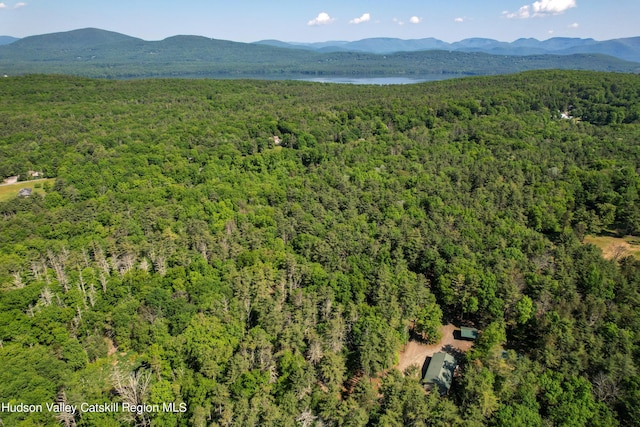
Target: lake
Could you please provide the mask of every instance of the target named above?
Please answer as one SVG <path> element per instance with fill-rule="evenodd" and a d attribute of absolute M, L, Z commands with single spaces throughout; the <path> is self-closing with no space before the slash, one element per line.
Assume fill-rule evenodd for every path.
<path fill-rule="evenodd" d="M 465 76 L 446 74 L 438 74 L 434 75 L 424 75 L 412 77 L 329 77 L 297 78 L 292 78 L 292 80 L 308 81 L 312 82 L 327 83 L 352 84 L 362 85 L 366 84 L 377 85 L 388 85 L 411 84 L 455 78 L 463 77 Z"/>
<path fill-rule="evenodd" d="M 468 75 L 460 74 L 434 74 L 416 75 L 409 77 L 394 76 L 366 77 L 340 76 L 316 76 L 312 77 L 308 75 L 296 74 L 239 74 L 235 75 L 225 74 L 207 74 L 209 75 L 187 76 L 156 76 L 159 77 L 170 77 L 203 79 L 226 80 L 246 79 L 251 80 L 282 80 L 301 81 L 321 83 L 349 84 L 362 85 L 393 85 L 414 84 L 418 83 L 468 77 Z"/>

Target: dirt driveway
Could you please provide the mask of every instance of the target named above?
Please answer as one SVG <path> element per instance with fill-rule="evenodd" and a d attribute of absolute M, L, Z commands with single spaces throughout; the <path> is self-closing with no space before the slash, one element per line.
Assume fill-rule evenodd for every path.
<path fill-rule="evenodd" d="M 412 365 L 417 365 L 421 369 L 426 358 L 429 357 L 445 348 L 450 349 L 454 349 L 461 352 L 467 352 L 472 346 L 474 342 L 463 340 L 455 339 L 454 332 L 460 330 L 452 324 L 442 326 L 442 338 L 438 343 L 429 345 L 415 341 L 409 341 L 399 356 L 399 362 L 394 368 L 404 371 L 408 367 Z"/>

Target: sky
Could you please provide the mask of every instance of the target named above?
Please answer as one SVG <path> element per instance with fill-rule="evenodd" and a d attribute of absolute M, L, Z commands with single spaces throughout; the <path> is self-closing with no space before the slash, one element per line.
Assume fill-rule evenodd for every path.
<path fill-rule="evenodd" d="M 640 36 L 640 0 L 375 0 L 223 0 L 109 0 L 0 0 L 0 35 L 20 37 L 92 27 L 113 31 L 148 40 L 159 40 L 178 34 L 199 35 L 212 38 L 244 42 L 272 39 L 293 42 L 313 42 L 333 40 L 353 41 L 371 37 L 391 37 L 409 39 L 433 37 L 450 43 L 474 36 L 506 41 L 532 37 L 543 40 L 553 37 L 575 37 L 605 40 L 616 38 Z"/>

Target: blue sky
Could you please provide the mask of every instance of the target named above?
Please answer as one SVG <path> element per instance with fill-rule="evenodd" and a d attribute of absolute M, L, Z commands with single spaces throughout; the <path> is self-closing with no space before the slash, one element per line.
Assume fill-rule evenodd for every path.
<path fill-rule="evenodd" d="M 424 38 L 432 37 L 451 42 L 471 37 L 486 37 L 508 42 L 523 37 L 533 37 L 541 40 L 553 37 L 589 37 L 601 40 L 623 37 L 640 36 L 640 0 L 411 0 L 405 1 L 319 0 L 181 0 L 115 0 L 105 1 L 83 0 L 0 0 L 0 34 L 18 37 L 91 27 L 115 31 L 149 40 L 157 40 L 177 34 L 192 34 L 221 39 L 248 42 L 266 39 L 307 42 L 333 40 L 357 40 L 370 37 Z"/>

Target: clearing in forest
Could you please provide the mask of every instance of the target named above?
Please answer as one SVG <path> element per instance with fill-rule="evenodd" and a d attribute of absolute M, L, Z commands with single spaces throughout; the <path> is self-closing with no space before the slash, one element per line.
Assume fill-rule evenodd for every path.
<path fill-rule="evenodd" d="M 460 330 L 453 324 L 443 325 L 441 330 L 442 334 L 441 340 L 434 344 L 427 344 L 412 340 L 408 342 L 400 353 L 399 358 L 399 362 L 395 367 L 403 372 L 408 367 L 412 365 L 416 365 L 420 368 L 422 368 L 426 358 L 440 351 L 446 351 L 450 353 L 461 352 L 467 352 L 472 346 L 474 342 L 458 339 L 454 336 L 454 332 Z"/>
<path fill-rule="evenodd" d="M 615 260 L 631 255 L 640 260 L 640 237 L 632 236 L 619 237 L 603 236 L 586 236 L 584 239 L 584 243 L 592 244 L 598 247 L 602 250 L 604 258 L 608 260 L 615 259 Z"/>
<path fill-rule="evenodd" d="M 35 188 L 35 185 L 39 183 L 43 185 L 44 183 L 48 183 L 52 186 L 55 181 L 55 178 L 50 178 L 46 179 L 42 179 L 26 181 L 23 181 L 11 184 L 0 184 L 0 202 L 12 199 L 12 198 L 17 196 L 19 191 L 24 188 L 29 188 L 33 189 L 33 194 L 44 194 L 44 190 L 40 187 L 41 188 Z"/>

